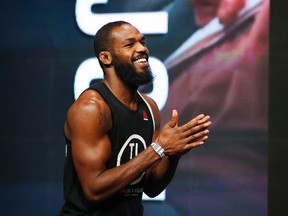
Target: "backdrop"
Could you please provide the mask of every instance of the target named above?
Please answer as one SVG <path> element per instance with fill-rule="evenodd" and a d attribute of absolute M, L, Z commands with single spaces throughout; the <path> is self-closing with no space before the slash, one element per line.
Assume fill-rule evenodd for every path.
<path fill-rule="evenodd" d="M 120 1 L 113 0 L 105 1 L 96 0 L 84 1 L 35 1 L 4 1 L 1 5 L 1 21 L 3 28 L 1 38 L 1 101 L 0 188 L 1 195 L 0 202 L 1 215 L 56 215 L 63 204 L 62 183 L 64 156 L 63 124 L 67 110 L 79 93 L 96 80 L 101 79 L 101 73 L 93 52 L 93 35 L 101 25 L 109 21 L 121 19 L 129 21 L 146 35 L 150 52 L 151 66 L 156 78 L 153 84 L 145 86 L 139 89 L 154 98 L 161 110 L 163 124 L 170 119 L 172 110 L 176 108 L 180 114 L 180 124 L 200 113 L 210 114 L 214 124 L 210 131 L 210 138 L 206 145 L 190 152 L 182 158 L 174 179 L 166 190 L 166 194 L 158 201 L 144 201 L 145 215 L 204 215 L 235 216 L 239 215 L 264 216 L 268 214 L 267 201 L 267 154 L 268 132 L 268 106 L 269 8 L 264 1 L 252 0 L 247 2 L 236 21 L 224 28 L 216 17 L 206 25 L 199 27 L 196 19 L 197 13 L 197 5 L 193 5 L 193 1 L 183 0 L 169 0 L 137 2 L 132 0 Z"/>

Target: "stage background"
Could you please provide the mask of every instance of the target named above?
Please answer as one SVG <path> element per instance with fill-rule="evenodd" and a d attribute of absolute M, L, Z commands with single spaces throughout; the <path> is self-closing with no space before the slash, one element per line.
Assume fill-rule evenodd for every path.
<path fill-rule="evenodd" d="M 16 215 L 56 215 L 63 204 L 62 181 L 64 158 L 64 141 L 62 129 L 67 109 L 74 100 L 74 78 L 79 65 L 85 60 L 94 56 L 93 49 L 93 38 L 80 30 L 75 19 L 75 1 L 39 1 L 16 1 L 1 1 L 1 68 L 0 88 L 1 92 L 0 155 L 0 207 L 1 215 L 9 216 Z M 282 33 L 288 29 L 282 19 L 286 14 L 281 6 L 274 6 L 276 12 L 272 13 L 270 61 L 269 112 L 269 134 L 265 130 L 258 133 L 250 133 L 235 147 L 226 148 L 235 137 L 240 138 L 241 134 L 225 136 L 225 131 L 211 131 L 211 139 L 204 148 L 199 148 L 183 158 L 173 181 L 166 191 L 166 200 L 158 202 L 144 202 L 146 215 L 181 215 L 226 216 L 248 215 L 259 216 L 272 215 L 283 215 L 285 199 L 284 192 L 287 187 L 284 180 L 287 175 L 287 138 L 287 87 L 285 80 L 287 64 L 287 42 Z M 184 1 L 166 1 L 152 5 L 145 3 L 145 9 L 151 11 L 169 11 L 169 34 L 160 36 L 147 35 L 148 45 L 152 55 L 163 61 L 193 32 L 193 11 L 189 9 Z M 110 0 L 108 8 L 101 7 L 102 12 L 143 11 L 143 4 L 134 4 L 130 1 L 122 2 Z M 272 187 L 267 188 L 267 149 L 268 134 L 270 139 L 269 157 L 271 160 L 269 170 Z M 244 150 L 237 154 L 236 163 L 234 156 L 242 142 L 247 145 Z M 209 161 L 209 157 L 227 159 L 214 165 L 215 160 Z M 179 21 L 190 28 L 183 31 L 183 24 L 179 25 Z M 205 166 L 201 167 L 203 159 L 207 159 Z M 281 16 L 274 22 L 273 17 Z M 268 91 L 262 93 L 268 97 Z M 174 41 L 168 45 L 166 41 Z M 271 195 L 268 200 L 267 191 Z M 271 206 L 268 211 L 268 202 Z M 185 22 L 179 14 L 183 15 Z"/>

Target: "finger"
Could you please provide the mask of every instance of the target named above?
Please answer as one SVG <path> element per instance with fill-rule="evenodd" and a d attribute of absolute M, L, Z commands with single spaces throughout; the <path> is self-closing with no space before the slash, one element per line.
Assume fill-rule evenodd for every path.
<path fill-rule="evenodd" d="M 187 123 L 186 123 L 185 127 L 189 129 L 194 126 L 197 125 L 198 125 L 202 124 L 210 119 L 210 116 L 206 115 L 206 116 L 203 114 L 201 114 L 197 116 Z"/>
<path fill-rule="evenodd" d="M 205 116 L 204 114 L 200 114 L 198 115 L 190 121 L 196 121 L 196 122 L 206 117 Z"/>
<path fill-rule="evenodd" d="M 173 110 L 172 113 L 172 117 L 170 121 L 168 123 L 169 126 L 173 128 L 176 126 L 178 126 L 178 112 L 175 110 Z"/>
<path fill-rule="evenodd" d="M 184 147 L 184 152 L 186 152 L 186 153 L 192 149 L 198 147 L 203 146 L 205 144 L 205 140 L 209 139 L 208 138 L 208 136 L 204 137 L 203 138 L 203 139 L 192 142 L 188 144 Z"/>
<path fill-rule="evenodd" d="M 184 131 L 189 130 L 199 124 L 202 124 L 200 123 L 204 121 L 200 121 L 204 118 L 205 118 L 205 115 L 203 114 L 201 114 L 197 116 L 191 120 L 187 123 L 181 126 L 180 129 L 181 130 L 184 132 Z"/>
<path fill-rule="evenodd" d="M 210 116 L 206 115 L 208 116 L 206 116 L 201 119 L 197 121 L 197 124 L 201 124 L 210 120 Z"/>
<path fill-rule="evenodd" d="M 186 143 L 189 143 L 201 140 L 203 141 L 207 139 L 208 137 L 207 135 L 209 134 L 209 130 L 207 128 L 206 130 L 198 132 L 194 134 L 189 135 L 191 136 L 186 137 Z"/>
<path fill-rule="evenodd" d="M 172 116 L 176 118 L 176 125 L 174 126 L 178 127 L 178 123 L 179 117 L 178 119 L 178 114 L 177 110 L 173 109 L 172 114 Z"/>
<path fill-rule="evenodd" d="M 213 123 L 210 121 L 206 122 L 205 122 L 199 125 L 195 125 L 192 127 L 188 125 L 190 124 L 187 124 L 183 131 L 181 135 L 183 135 L 180 137 L 187 137 L 199 132 L 204 131 Z"/>

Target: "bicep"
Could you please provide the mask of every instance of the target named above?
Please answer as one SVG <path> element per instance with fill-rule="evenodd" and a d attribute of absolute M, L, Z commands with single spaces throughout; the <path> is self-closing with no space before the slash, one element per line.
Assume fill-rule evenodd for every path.
<path fill-rule="evenodd" d="M 100 139 L 92 139 L 88 136 L 84 138 L 80 136 L 71 139 L 71 145 L 73 161 L 77 174 L 79 178 L 80 182 L 87 182 L 91 179 L 95 179 L 100 173 L 106 169 L 105 165 L 110 155 L 111 150 L 110 147 L 109 138 L 106 136 Z"/>
<path fill-rule="evenodd" d="M 111 149 L 110 140 L 108 136 L 108 132 L 109 124 L 106 122 L 109 120 L 103 120 L 105 115 L 103 111 L 98 107 L 94 104 L 90 104 L 83 106 L 78 106 L 77 105 L 68 112 L 67 119 L 69 127 L 71 143 L 72 156 L 74 165 L 78 176 L 84 190 L 92 185 L 97 176 L 106 169 L 105 165 L 111 153 Z"/>

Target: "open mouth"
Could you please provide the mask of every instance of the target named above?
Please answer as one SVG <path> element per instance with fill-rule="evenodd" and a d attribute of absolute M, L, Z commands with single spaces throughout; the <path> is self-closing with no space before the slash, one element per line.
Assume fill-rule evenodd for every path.
<path fill-rule="evenodd" d="M 138 56 L 132 59 L 134 63 L 140 64 L 144 66 L 146 66 L 148 63 L 148 56 L 144 55 L 140 55 L 142 56 Z"/>
<path fill-rule="evenodd" d="M 134 62 L 141 63 L 148 62 L 148 56 L 146 55 L 139 55 L 135 57 L 131 60 Z"/>
<path fill-rule="evenodd" d="M 145 58 L 141 58 L 135 61 L 138 63 L 146 63 L 147 61 L 147 59 Z"/>

